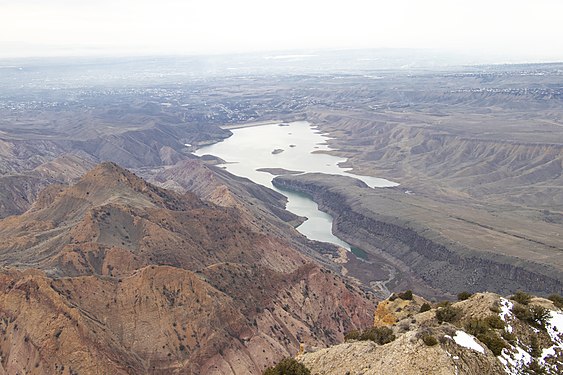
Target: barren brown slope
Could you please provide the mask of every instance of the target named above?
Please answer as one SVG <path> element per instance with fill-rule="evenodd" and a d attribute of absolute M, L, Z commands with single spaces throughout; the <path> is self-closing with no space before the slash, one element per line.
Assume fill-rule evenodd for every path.
<path fill-rule="evenodd" d="M 235 208 L 226 208 L 203 202 L 191 194 L 178 194 L 153 186 L 113 164 L 107 163 L 95 168 L 72 187 L 51 187 L 45 190 L 32 209 L 21 216 L 0 220 L 0 260 L 3 266 L 0 298 L 3 342 L 1 368 L 9 372 L 24 371 L 34 373 L 75 371 L 79 373 L 160 373 L 259 374 L 267 366 L 297 351 L 300 342 L 323 346 L 341 340 L 345 331 L 369 324 L 373 309 L 371 300 L 355 286 L 331 271 L 324 269 L 283 240 L 260 233 L 247 223 Z"/>
<path fill-rule="evenodd" d="M 53 182 L 52 179 L 29 175 L 6 175 L 0 177 L 0 219 L 15 214 L 20 214 L 28 209 L 36 198 L 40 191 Z"/>
<path fill-rule="evenodd" d="M 32 173 L 47 178 L 51 178 L 65 183 L 75 182 L 83 175 L 91 169 L 95 167 L 96 163 L 94 158 L 83 152 L 78 151 L 73 153 L 64 154 L 54 159 L 40 165 L 33 169 Z"/>
<path fill-rule="evenodd" d="M 68 183 L 101 161 L 112 161 L 128 167 L 138 167 L 171 165 L 181 160 L 189 158 L 185 144 L 199 144 L 222 139 L 229 136 L 230 132 L 208 123 L 187 123 L 179 117 L 162 113 L 160 106 L 149 103 L 131 103 L 136 100 L 130 98 L 122 103 L 111 102 L 106 105 L 97 104 L 87 110 L 69 106 L 65 111 L 35 110 L 30 109 L 18 113 L 2 111 L 0 118 L 0 179 L 5 192 L 0 192 L 0 218 L 25 212 L 36 197 L 37 192 L 53 180 Z M 33 189 L 29 188 L 29 179 L 34 180 Z"/>
<path fill-rule="evenodd" d="M 503 111 L 496 108 L 487 108 L 492 112 L 485 115 L 478 112 L 483 107 L 471 107 L 471 112 L 467 113 L 454 111 L 440 116 L 418 111 L 381 111 L 373 113 L 337 111 L 311 114 L 311 119 L 336 138 L 330 141 L 339 155 L 350 158 L 346 163 L 360 173 L 375 174 L 393 179 L 439 201 L 456 200 L 465 205 L 477 206 L 486 203 L 498 210 L 515 209 L 518 215 L 526 216 L 541 210 L 550 211 L 555 215 L 561 215 L 563 196 L 562 188 L 563 180 L 563 131 L 557 121 L 550 122 L 546 120 L 550 115 L 525 106 L 520 110 Z M 553 100 L 556 107 L 561 108 L 561 100 Z M 561 116 L 553 114 L 554 119 Z"/>
<path fill-rule="evenodd" d="M 254 183 L 248 179 L 236 176 L 218 167 L 206 163 L 200 159 L 181 161 L 154 174 L 150 171 L 143 174 L 150 177 L 149 181 L 163 187 L 182 192 L 190 191 L 202 199 L 224 207 L 235 207 L 258 229 L 264 229 L 279 226 L 284 222 L 290 225 L 300 224 L 304 219 L 293 214 L 285 209 L 287 198 L 279 193 L 260 185 Z M 289 231 L 291 237 L 299 236 L 297 231 Z M 283 230 L 288 231 L 288 225 L 282 225 Z"/>
<path fill-rule="evenodd" d="M 21 214 L 28 210 L 36 199 L 39 193 L 47 186 L 54 183 L 67 183 L 75 181 L 95 165 L 91 158 L 81 153 L 76 154 L 65 154 L 52 160 L 42 164 L 32 170 L 19 173 L 11 173 L 0 176 L 0 186 L 2 186 L 0 193 L 0 218 Z"/>

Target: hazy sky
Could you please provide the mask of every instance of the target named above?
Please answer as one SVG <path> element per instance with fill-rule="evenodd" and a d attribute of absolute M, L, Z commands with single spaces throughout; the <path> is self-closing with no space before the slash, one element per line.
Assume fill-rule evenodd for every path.
<path fill-rule="evenodd" d="M 0 0 L 0 57 L 56 55 L 129 54 L 147 54 L 222 53 L 287 49 L 330 48 L 431 48 L 465 52 L 471 54 L 498 54 L 535 60 L 563 60 L 563 0 L 364 0 L 333 1 L 329 0 L 157 0 Z"/>

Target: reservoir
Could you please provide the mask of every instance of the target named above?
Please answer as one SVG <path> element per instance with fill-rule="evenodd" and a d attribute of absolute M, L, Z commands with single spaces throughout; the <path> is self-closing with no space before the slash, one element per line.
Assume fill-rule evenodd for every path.
<path fill-rule="evenodd" d="M 275 188 L 272 184 L 273 174 L 258 170 L 264 168 L 279 168 L 292 171 L 309 172 L 344 175 L 357 178 L 365 182 L 369 187 L 389 187 L 399 185 L 384 179 L 347 173 L 348 169 L 340 168 L 338 164 L 347 160 L 323 153 L 315 153 L 315 151 L 330 150 L 326 142 L 329 138 L 305 120 L 281 124 L 272 124 L 231 129 L 234 135 L 218 143 L 200 148 L 193 154 L 200 156 L 207 154 L 213 155 L 227 161 L 221 166 L 235 175 L 248 178 L 254 182 L 272 189 L 288 197 L 287 209 L 294 214 L 307 217 L 306 221 L 297 228 L 302 233 L 310 239 L 332 243 L 350 250 L 350 245 L 332 234 L 332 217 L 318 209 L 317 204 L 305 195 L 300 194 Z"/>

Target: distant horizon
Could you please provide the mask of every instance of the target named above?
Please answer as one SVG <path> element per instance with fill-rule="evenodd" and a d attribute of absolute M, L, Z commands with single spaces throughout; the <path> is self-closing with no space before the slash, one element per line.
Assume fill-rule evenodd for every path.
<path fill-rule="evenodd" d="M 366 48 L 351 48 L 327 48 L 305 49 L 281 49 L 233 52 L 204 52 L 182 53 L 158 53 L 140 52 L 133 54 L 102 53 L 82 54 L 66 54 L 15 56 L 0 56 L 0 62 L 22 62 L 40 60 L 53 62 L 66 59 L 79 60 L 86 62 L 101 61 L 111 59 L 116 59 L 120 61 L 150 59 L 212 58 L 217 58 L 233 56 L 243 57 L 248 56 L 261 57 L 273 61 L 283 61 L 304 59 L 330 53 L 360 52 L 387 53 L 392 52 L 417 53 L 428 56 L 432 54 L 438 54 L 443 58 L 450 58 L 453 63 L 445 63 L 437 66 L 488 65 L 499 65 L 538 64 L 550 64 L 563 63 L 563 58 L 539 58 L 511 56 L 481 56 L 466 54 L 461 54 L 457 51 L 428 48 L 386 47 Z"/>

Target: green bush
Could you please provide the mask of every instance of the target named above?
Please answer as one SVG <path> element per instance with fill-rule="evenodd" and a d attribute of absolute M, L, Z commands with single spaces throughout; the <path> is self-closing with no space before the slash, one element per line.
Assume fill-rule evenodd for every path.
<path fill-rule="evenodd" d="M 472 295 L 472 294 L 466 291 L 464 291 L 457 294 L 457 299 L 460 301 L 466 300 L 470 298 Z"/>
<path fill-rule="evenodd" d="M 398 294 L 398 297 L 404 300 L 412 300 L 413 298 L 413 294 L 411 290 L 406 290 L 405 292 L 401 293 Z"/>
<path fill-rule="evenodd" d="M 436 310 L 436 317 L 438 321 L 438 322 L 442 323 L 443 322 L 452 322 L 458 319 L 460 314 L 461 313 L 459 309 L 448 305 L 448 306 L 443 307 Z"/>
<path fill-rule="evenodd" d="M 523 305 L 527 305 L 530 301 L 531 300 L 531 296 L 528 294 L 522 291 L 517 291 L 514 295 L 510 297 L 513 300 Z"/>
<path fill-rule="evenodd" d="M 502 349 L 508 347 L 507 343 L 493 331 L 488 331 L 487 333 L 478 335 L 477 339 L 483 343 L 492 351 L 495 356 L 501 355 Z"/>
<path fill-rule="evenodd" d="M 434 346 L 438 344 L 438 340 L 433 336 L 429 334 L 424 334 L 422 337 L 423 342 L 428 346 Z"/>
<path fill-rule="evenodd" d="M 366 330 L 360 335 L 360 340 L 370 340 L 375 342 L 381 345 L 394 341 L 396 337 L 395 336 L 392 329 L 388 327 L 373 327 Z"/>
<path fill-rule="evenodd" d="M 545 367 L 538 363 L 538 361 L 534 359 L 530 363 L 527 367 L 527 368 L 522 369 L 524 370 L 523 374 L 530 375 L 543 375 L 547 374 Z"/>
<path fill-rule="evenodd" d="M 548 297 L 554 304 L 557 308 L 563 309 L 563 298 L 561 295 L 555 294 L 553 294 Z"/>
<path fill-rule="evenodd" d="M 363 341 L 370 340 L 382 345 L 392 341 L 396 338 L 394 334 L 392 329 L 388 327 L 372 327 L 361 332 L 356 330 L 348 332 L 345 336 L 345 341 L 354 340 L 361 340 Z"/>
<path fill-rule="evenodd" d="M 499 301 L 495 301 L 489 308 L 490 311 L 496 314 L 498 314 L 502 312 Z"/>
<path fill-rule="evenodd" d="M 512 312 L 519 320 L 524 321 L 528 321 L 532 318 L 532 314 L 529 308 L 528 307 L 518 303 L 514 304 L 511 310 Z"/>
<path fill-rule="evenodd" d="M 419 312 L 425 312 L 431 310 L 431 307 L 429 303 L 423 303 L 420 308 Z"/>
<path fill-rule="evenodd" d="M 344 339 L 345 337 L 345 341 L 354 340 L 359 340 L 360 338 L 361 333 L 357 330 L 353 330 L 345 334 Z"/>
<path fill-rule="evenodd" d="M 502 335 L 501 333 L 502 338 L 511 344 L 514 345 L 517 343 L 517 337 L 514 333 L 506 331 L 502 331 Z"/>
<path fill-rule="evenodd" d="M 499 329 L 504 328 L 504 322 L 497 316 L 489 316 L 484 319 L 478 319 L 474 318 L 468 321 L 465 326 L 465 330 L 476 337 L 482 342 L 496 355 L 500 355 L 503 348 L 507 347 L 506 342 L 493 331 L 492 328 Z M 503 331 L 502 334 L 510 338 L 513 343 L 516 339 L 516 337 Z"/>
<path fill-rule="evenodd" d="M 311 375 L 310 369 L 308 369 L 301 363 L 292 358 L 286 358 L 281 361 L 275 366 L 269 368 L 265 370 L 264 375 Z"/>
<path fill-rule="evenodd" d="M 436 307 L 440 308 L 441 307 L 447 307 L 451 305 L 451 302 L 446 300 L 447 301 L 441 301 L 437 303 Z"/>
<path fill-rule="evenodd" d="M 505 327 L 505 322 L 497 315 L 489 315 L 491 316 L 487 316 L 484 320 L 487 325 L 491 328 L 498 329 L 504 329 Z"/>
<path fill-rule="evenodd" d="M 532 357 L 537 358 L 541 356 L 542 352 L 542 350 L 539 344 L 539 342 L 536 336 L 534 334 L 530 339 L 529 353 Z"/>
<path fill-rule="evenodd" d="M 544 330 L 546 330 L 547 319 L 548 320 L 550 316 L 550 314 L 549 310 L 541 306 L 535 305 L 534 305 L 530 307 L 531 317 L 530 323 L 538 328 L 540 328 Z"/>
<path fill-rule="evenodd" d="M 520 320 L 526 322 L 535 327 L 545 330 L 546 328 L 547 319 L 549 318 L 550 314 L 549 310 L 541 306 L 535 305 L 531 306 L 527 306 L 516 304 L 512 308 L 512 313 Z"/>
<path fill-rule="evenodd" d="M 466 332 L 474 336 L 482 335 L 486 334 L 490 331 L 490 327 L 486 322 L 485 320 L 480 319 L 472 318 L 465 324 L 465 328 Z"/>

